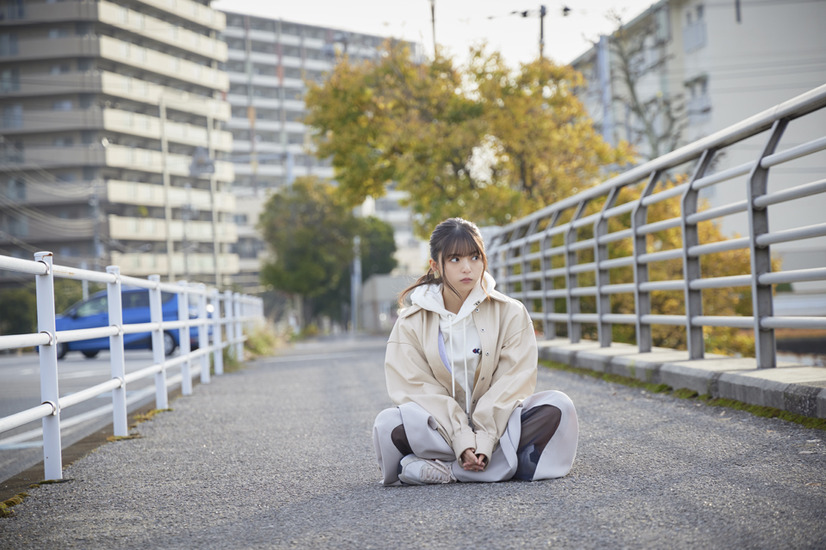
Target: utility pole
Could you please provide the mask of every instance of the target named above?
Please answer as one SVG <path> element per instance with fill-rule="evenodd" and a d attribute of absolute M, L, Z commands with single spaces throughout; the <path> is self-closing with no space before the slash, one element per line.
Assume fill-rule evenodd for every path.
<path fill-rule="evenodd" d="M 539 55 L 540 59 L 544 58 L 544 19 L 547 12 L 545 5 L 540 5 L 540 26 L 539 49 Z"/>
<path fill-rule="evenodd" d="M 437 45 L 436 41 L 435 20 L 435 0 L 430 0 L 431 12 L 432 35 L 433 39 L 434 59 L 437 57 Z"/>

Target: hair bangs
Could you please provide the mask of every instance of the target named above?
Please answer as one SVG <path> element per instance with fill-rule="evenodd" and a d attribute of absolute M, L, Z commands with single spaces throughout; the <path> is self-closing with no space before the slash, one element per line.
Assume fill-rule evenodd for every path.
<path fill-rule="evenodd" d="M 482 251 L 479 244 L 472 233 L 460 230 L 452 233 L 446 239 L 442 251 L 443 257 L 446 259 L 453 257 L 461 257 L 477 255 L 482 255 Z"/>

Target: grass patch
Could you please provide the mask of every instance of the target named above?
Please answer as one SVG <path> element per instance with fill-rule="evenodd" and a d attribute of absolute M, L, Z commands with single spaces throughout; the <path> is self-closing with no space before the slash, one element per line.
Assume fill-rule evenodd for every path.
<path fill-rule="evenodd" d="M 117 442 L 127 440 L 137 439 L 141 437 L 140 434 L 132 434 L 124 436 L 110 436 L 106 438 L 107 441 L 112 442 Z"/>
<path fill-rule="evenodd" d="M 0 503 L 0 518 L 13 516 L 14 514 L 12 507 L 22 503 L 24 499 L 29 495 L 25 492 L 14 496 Z"/>
<path fill-rule="evenodd" d="M 170 412 L 172 411 L 171 407 L 166 409 L 153 409 L 145 413 L 140 414 L 136 414 L 133 419 L 136 423 L 135 425 L 152 419 L 158 414 L 165 412 Z"/>
<path fill-rule="evenodd" d="M 646 383 L 637 379 L 610 373 L 604 373 L 552 361 L 540 360 L 540 365 L 556 370 L 565 371 L 634 388 L 643 389 L 651 393 L 662 393 L 683 399 L 695 399 L 711 406 L 728 408 L 747 412 L 753 415 L 768 418 L 776 418 L 801 425 L 807 428 L 826 431 L 826 419 L 810 417 L 771 407 L 750 404 L 726 398 L 715 398 L 706 394 L 700 395 L 695 391 L 684 388 L 674 389 L 667 385 Z"/>

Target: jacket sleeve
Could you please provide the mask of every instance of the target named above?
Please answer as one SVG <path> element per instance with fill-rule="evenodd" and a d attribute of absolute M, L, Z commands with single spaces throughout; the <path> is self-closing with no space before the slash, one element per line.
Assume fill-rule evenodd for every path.
<path fill-rule="evenodd" d="M 385 363 L 386 382 L 389 395 L 394 404 L 399 405 L 409 402 L 417 403 L 434 418 L 442 429 L 442 434 L 454 450 L 458 458 L 465 449 L 475 446 L 475 435 L 468 422 L 466 415 L 457 401 L 451 396 L 450 391 L 436 379 L 427 360 L 420 340 L 410 326 L 405 326 L 401 319 L 395 326 L 388 342 Z"/>
<path fill-rule="evenodd" d="M 476 452 L 490 457 L 500 438 L 506 429 L 509 418 L 514 409 L 526 398 L 534 393 L 536 385 L 538 352 L 533 325 L 527 312 L 522 305 L 518 304 L 522 314 L 515 315 L 505 326 L 499 327 L 505 334 L 499 353 L 498 362 L 493 374 L 490 388 L 479 399 L 473 414 L 473 421 L 476 428 Z"/>

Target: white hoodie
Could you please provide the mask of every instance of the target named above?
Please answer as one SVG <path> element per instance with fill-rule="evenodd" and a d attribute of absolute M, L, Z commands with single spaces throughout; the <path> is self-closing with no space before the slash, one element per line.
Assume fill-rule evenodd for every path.
<path fill-rule="evenodd" d="M 441 339 L 439 352 L 446 369 L 451 373 L 454 397 L 457 382 L 466 394 L 465 410 L 469 415 L 471 410 L 470 403 L 476 371 L 482 353 L 481 342 L 472 314 L 487 296 L 479 283 L 470 293 L 457 314 L 452 313 L 445 308 L 442 292 L 443 285 L 422 285 L 413 290 L 410 297 L 412 303 L 439 315 Z M 483 276 L 485 281 L 485 287 L 489 293 L 495 288 L 495 280 L 486 271 Z"/>

